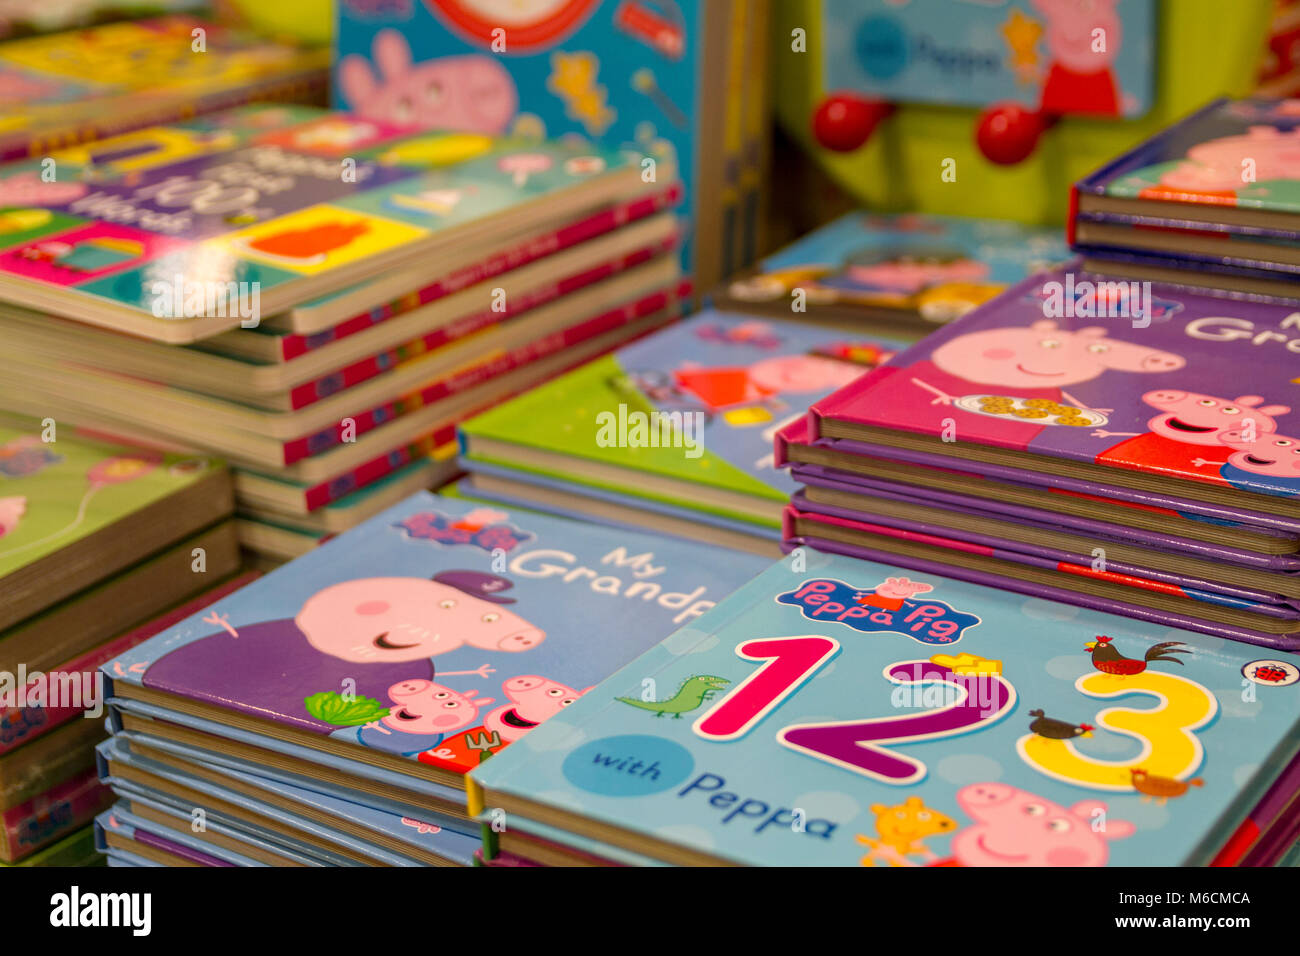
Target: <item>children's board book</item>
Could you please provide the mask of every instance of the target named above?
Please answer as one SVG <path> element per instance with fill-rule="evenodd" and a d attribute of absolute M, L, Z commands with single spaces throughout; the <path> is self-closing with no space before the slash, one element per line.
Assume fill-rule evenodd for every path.
<path fill-rule="evenodd" d="M 0 166 L 0 199 L 9 209 L 0 257 L 0 294 L 11 303 L 144 337 L 184 344 L 251 323 L 300 303 L 435 256 L 441 249 L 499 245 L 501 238 L 652 188 L 642 181 L 639 154 L 584 144 L 423 131 L 313 108 L 263 105 L 223 112 L 51 153 L 58 177 L 43 176 L 41 159 Z"/>
<path fill-rule="evenodd" d="M 1087 245 L 1135 245 L 1149 242 L 1175 253 L 1192 240 L 1213 244 L 1221 256 L 1255 256 L 1262 260 L 1295 252 L 1288 247 L 1300 236 L 1300 149 L 1300 109 L 1296 100 L 1222 99 L 1210 104 L 1130 150 L 1075 185 L 1072 199 L 1071 241 Z M 1128 228 L 1135 225 L 1160 226 L 1161 232 Z M 1228 242 L 1214 233 L 1233 234 L 1239 241 Z M 1294 256 L 1276 261 L 1295 268 Z M 1279 248 L 1270 248 L 1267 240 L 1283 240 Z M 1101 223 L 1114 226 L 1109 232 L 1097 231 Z M 1180 235 L 1178 230 L 1196 230 L 1196 236 Z M 1092 231 L 1090 239 L 1084 230 L 1085 223 Z"/>
<path fill-rule="evenodd" d="M 1224 299 L 1153 284 L 1119 281 L 1096 274 L 1057 270 L 1032 277 L 812 407 L 809 422 L 813 438 L 850 439 L 945 456 L 967 467 L 986 464 L 1186 497 L 1231 509 L 1258 509 L 1294 519 L 1300 512 L 1300 416 L 1294 354 L 1300 343 L 1300 317 L 1285 305 Z"/>
<path fill-rule="evenodd" d="M 735 217 L 743 148 L 741 124 L 745 85 L 763 86 L 760 72 L 727 81 L 743 63 L 730 0 L 525 0 L 508 4 L 479 0 L 433 0 L 427 3 L 387 4 L 363 0 L 341 0 L 336 7 L 334 102 L 368 120 L 399 125 L 413 123 L 494 136 L 507 134 L 591 141 L 613 147 L 632 147 L 660 164 L 678 168 L 685 185 L 685 204 L 694 226 L 682 247 L 683 269 L 705 288 L 722 277 L 733 232 L 719 201 L 729 194 Z"/>
<path fill-rule="evenodd" d="M 1068 260 L 1070 253 L 1058 229 L 1032 228 L 1008 221 L 913 214 L 893 215 L 853 212 L 813 232 L 763 260 L 754 271 L 729 283 L 715 295 L 714 304 L 723 308 L 840 324 L 888 323 L 889 330 L 919 338 L 934 326 L 953 320 L 1031 274 Z"/>
<path fill-rule="evenodd" d="M 160 122 L 229 107 L 249 100 L 320 98 L 326 86 L 328 51 L 304 49 L 271 42 L 184 14 L 139 21 L 110 23 L 43 37 L 32 37 L 0 43 L 0 102 L 5 118 L 0 127 L 0 158 L 49 155 L 50 150 Z"/>
<path fill-rule="evenodd" d="M 998 2 L 955 3 L 939 0 L 821 0 L 824 90 L 845 90 L 897 102 L 976 106 L 1012 101 L 1052 115 L 1081 114 L 1132 118 L 1144 115 L 1152 104 L 1155 75 L 1155 0 L 1108 0 L 1084 4 L 1071 0 L 1002 0 Z"/>
<path fill-rule="evenodd" d="M 687 320 L 612 353 L 463 424 L 462 439 L 467 458 L 677 505 L 777 528 L 779 504 L 783 505 L 795 487 L 788 476 L 774 468 L 771 451 L 774 433 L 782 424 L 803 414 L 811 401 L 852 380 L 906 346 L 889 339 L 865 340 L 809 324 L 707 310 Z"/>
<path fill-rule="evenodd" d="M 780 865 L 1025 866 L 1190 865 L 1210 863 L 1296 754 L 1300 673 L 1290 661 L 1264 659 L 1256 648 L 889 566 L 806 551 L 778 563 L 579 699 L 564 716 L 471 772 L 470 812 L 497 810 L 583 833 L 669 862 Z"/>
<path fill-rule="evenodd" d="M 233 504 L 229 474 L 222 463 L 208 459 L 157 453 L 75 437 L 67 426 L 61 436 L 56 425 L 35 429 L 13 428 L 0 421 L 0 586 L 6 598 L 0 604 L 0 631 L 113 574 L 188 535 L 230 514 Z"/>
<path fill-rule="evenodd" d="M 526 512 L 510 513 L 421 493 L 384 512 L 103 666 L 112 695 L 224 724 L 311 749 L 325 769 L 336 759 L 351 760 L 445 785 L 460 786 L 464 772 L 566 707 L 637 652 L 699 615 L 766 564 L 761 558 L 735 554 L 721 567 L 710 548 L 658 537 L 580 525 Z"/>

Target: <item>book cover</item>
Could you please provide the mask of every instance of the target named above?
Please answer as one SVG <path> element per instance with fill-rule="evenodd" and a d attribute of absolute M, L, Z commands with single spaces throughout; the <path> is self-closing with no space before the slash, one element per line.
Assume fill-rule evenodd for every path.
<path fill-rule="evenodd" d="M 826 315 L 853 318 L 881 309 L 919 315 L 927 323 L 942 324 L 964 314 L 1029 275 L 1065 261 L 1071 256 L 1059 229 L 1035 228 L 1007 221 L 917 214 L 889 215 L 854 212 L 814 231 L 764 259 L 752 273 L 728 283 L 715 300 L 715 304 L 739 310 L 758 309 L 775 314 L 789 314 L 793 310 L 795 289 L 801 290 L 807 319 Z"/>
<path fill-rule="evenodd" d="M 1147 866 L 1208 863 L 1295 755 L 1300 707 L 1300 669 L 1252 647 L 879 564 L 805 551 L 768 569 L 705 616 L 680 630 L 577 701 L 565 716 L 472 772 L 472 809 L 510 809 L 515 796 L 570 830 L 603 832 L 663 859 L 780 865 Z"/>
<path fill-rule="evenodd" d="M 783 504 L 795 487 L 789 476 L 774 467 L 771 451 L 774 430 L 805 412 L 810 403 L 906 346 L 888 339 L 863 340 L 847 333 L 800 323 L 706 310 L 685 321 L 625 347 L 462 424 L 461 431 L 469 460 L 517 468 L 504 450 L 499 461 L 476 450 L 475 440 L 483 439 L 558 454 L 569 462 L 552 466 L 565 478 L 584 484 L 597 482 L 637 496 L 654 496 L 646 478 L 668 478 L 706 489 L 720 489 Z M 584 461 L 616 466 L 615 477 L 587 474 Z M 707 499 L 668 495 L 697 510 L 711 510 Z M 747 519 L 776 527 L 775 511 L 770 517 Z"/>
<path fill-rule="evenodd" d="M 51 179 L 39 159 L 19 161 L 0 168 L 0 186 L 10 225 L 0 249 L 0 282 L 9 300 L 76 319 L 174 342 L 191 341 L 224 331 L 401 266 L 453 242 L 486 241 L 493 230 L 505 234 L 507 210 L 516 229 L 630 196 L 641 187 L 637 154 L 589 145 L 422 131 L 305 107 L 260 106 L 225 112 L 50 153 L 58 175 Z"/>
<path fill-rule="evenodd" d="M 346 746 L 338 753 L 364 748 L 400 758 L 385 765 L 399 767 L 418 761 L 457 775 L 559 712 L 636 652 L 701 614 L 765 564 L 760 558 L 736 555 L 719 568 L 709 548 L 647 535 L 589 527 L 529 513 L 510 513 L 419 493 L 219 602 L 209 609 L 127 652 L 103 668 L 114 694 L 129 697 L 132 685 L 299 731 L 303 742 L 329 737 Z"/>
<path fill-rule="evenodd" d="M 886 365 L 812 407 L 809 423 L 814 437 L 825 436 L 827 420 L 912 433 L 1128 471 L 1136 471 L 1244 493 L 1243 506 L 1274 510 L 1256 497 L 1294 499 L 1300 493 L 1300 416 L 1294 353 L 1300 346 L 1300 317 L 1287 305 L 1224 299 L 1154 284 L 1119 281 L 1095 274 L 1057 270 L 1032 277 L 896 357 Z M 1020 468 L 1029 473 L 1039 467 L 1028 455 Z"/>

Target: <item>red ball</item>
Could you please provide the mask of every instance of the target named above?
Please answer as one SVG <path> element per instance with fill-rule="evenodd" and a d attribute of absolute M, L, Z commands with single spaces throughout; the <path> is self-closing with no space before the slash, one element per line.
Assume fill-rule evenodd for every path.
<path fill-rule="evenodd" d="M 892 105 L 878 100 L 871 100 L 849 93 L 835 93 L 823 99 L 814 113 L 812 120 L 812 130 L 816 141 L 822 146 L 833 151 L 846 152 L 856 150 L 868 140 L 877 124 L 892 111 Z"/>
<path fill-rule="evenodd" d="M 1046 116 L 1041 112 L 1028 109 L 1016 103 L 1001 103 L 993 106 L 984 112 L 976 129 L 976 141 L 979 149 L 987 159 L 996 164 L 1011 165 L 1021 162 L 1033 152 L 1041 136 L 1050 124 Z"/>

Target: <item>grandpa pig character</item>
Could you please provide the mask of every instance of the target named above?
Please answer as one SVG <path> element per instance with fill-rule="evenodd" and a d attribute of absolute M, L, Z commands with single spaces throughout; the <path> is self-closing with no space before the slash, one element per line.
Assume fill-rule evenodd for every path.
<path fill-rule="evenodd" d="M 869 383 L 854 399 L 858 407 L 871 409 L 900 428 L 930 434 L 941 433 L 944 420 L 962 411 L 952 405 L 955 399 L 969 395 L 995 394 L 1026 399 L 1046 399 L 1087 409 L 1086 404 L 1071 396 L 1066 387 L 1099 378 L 1108 370 L 1146 374 L 1172 371 L 1184 367 L 1185 359 L 1178 355 L 1108 337 L 1103 326 L 1088 326 L 1075 331 L 1061 329 L 1054 320 L 1038 320 L 1028 326 L 997 327 L 955 336 L 933 350 L 929 358 L 905 367 L 887 366 L 871 374 Z M 1023 448 L 1046 427 L 1029 418 L 1024 422 L 986 416 L 967 412 L 967 428 L 989 442 L 1013 448 Z"/>
<path fill-rule="evenodd" d="M 1106 818 L 1104 828 L 1094 829 L 1093 823 L 1108 807 L 1098 799 L 1085 799 L 1067 808 L 1027 791 L 1002 783 L 979 783 L 964 787 L 955 794 L 958 806 L 976 822 L 956 833 L 949 844 L 953 857 L 949 865 L 972 866 L 1101 866 L 1108 860 L 1108 842 L 1130 836 L 1136 829 L 1132 823 Z"/>
<path fill-rule="evenodd" d="M 467 645 L 491 652 L 518 653 L 542 643 L 546 634 L 505 607 L 515 601 L 502 593 L 514 586 L 508 579 L 470 570 L 443 571 L 431 579 L 408 577 L 365 578 L 340 582 L 310 596 L 295 617 L 233 627 L 215 614 L 203 619 L 224 629 L 173 649 L 148 666 L 143 679 L 144 686 L 199 697 L 261 717 L 272 717 L 311 730 L 329 732 L 335 726 L 311 716 L 304 708 L 304 699 L 319 693 L 349 691 L 359 697 L 384 699 L 392 686 L 406 680 L 432 680 L 436 674 L 431 658 Z M 492 669 L 487 665 L 465 672 L 485 677 Z"/>
<path fill-rule="evenodd" d="M 388 689 L 388 696 L 393 704 L 388 714 L 379 719 L 358 727 L 339 728 L 332 736 L 355 741 L 374 749 L 409 756 L 436 746 L 448 735 L 475 722 L 481 708 L 493 702 L 493 698 L 479 698 L 474 690 L 459 692 L 442 684 L 422 679 L 401 681 Z"/>
<path fill-rule="evenodd" d="M 1291 411 L 1287 405 L 1262 405 L 1262 396 L 1245 395 L 1230 399 L 1172 389 L 1149 391 L 1141 397 L 1144 402 L 1162 412 L 1148 421 L 1147 433 L 1126 433 L 1094 430 L 1093 437 L 1131 437 L 1097 455 L 1096 461 L 1127 468 L 1181 475 L 1189 472 L 1222 481 L 1216 469 L 1226 461 L 1232 450 L 1223 441 L 1225 434 L 1241 431 L 1249 420 L 1258 434 L 1269 434 L 1276 431 L 1277 423 L 1273 416 Z"/>

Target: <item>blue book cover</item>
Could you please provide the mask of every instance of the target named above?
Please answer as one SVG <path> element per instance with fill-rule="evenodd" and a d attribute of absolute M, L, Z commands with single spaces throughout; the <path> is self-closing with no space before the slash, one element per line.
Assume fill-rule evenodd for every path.
<path fill-rule="evenodd" d="M 589 834 L 671 862 L 726 862 L 774 865 L 1173 865 L 1209 863 L 1300 747 L 1300 671 L 1291 660 L 1264 660 L 1258 648 L 942 578 L 800 549 L 594 689 L 555 722 L 471 772 L 471 812 L 502 811 Z"/>
<path fill-rule="evenodd" d="M 417 125 L 482 134 L 581 139 L 615 147 L 635 147 L 681 176 L 688 210 L 700 203 L 701 144 L 715 132 L 705 124 L 708 97 L 718 98 L 717 42 L 708 42 L 709 26 L 727 6 L 700 0 L 575 0 L 502 4 L 491 0 L 433 0 L 427 3 L 378 3 L 373 0 L 341 0 L 336 6 L 334 101 L 370 120 L 402 126 Z M 690 273 L 695 243 L 689 234 L 682 243 L 683 266 Z"/>
<path fill-rule="evenodd" d="M 794 290 L 801 290 L 808 317 L 837 316 L 851 319 L 878 315 L 882 310 L 920 316 L 927 324 L 949 322 L 1034 273 L 1068 260 L 1071 254 L 1060 230 L 997 220 L 909 213 L 899 215 L 853 212 L 827 224 L 763 259 L 755 271 L 731 282 L 719 295 L 719 303 L 735 309 L 757 309 L 774 314 L 789 314 L 794 306 Z"/>
<path fill-rule="evenodd" d="M 309 750 L 320 765 L 345 760 L 441 786 L 460 786 L 463 772 L 567 707 L 616 668 L 708 609 L 767 564 L 762 558 L 736 554 L 719 563 L 712 548 L 660 537 L 588 526 L 527 512 L 514 513 L 420 492 L 104 665 L 111 695 L 124 707 L 143 704 L 205 720 L 272 747 L 284 743 Z"/>

